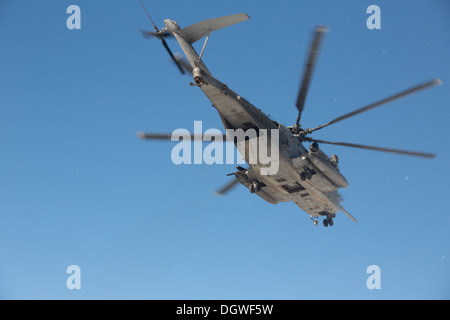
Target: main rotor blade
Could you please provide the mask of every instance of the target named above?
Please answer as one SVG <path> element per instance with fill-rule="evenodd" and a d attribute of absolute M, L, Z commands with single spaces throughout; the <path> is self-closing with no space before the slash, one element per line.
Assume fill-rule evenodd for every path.
<path fill-rule="evenodd" d="M 155 140 L 166 140 L 171 141 L 171 134 L 167 134 L 151 133 L 137 132 L 137 134 L 138 138 L 142 139 Z"/>
<path fill-rule="evenodd" d="M 238 184 L 239 181 L 235 178 L 232 178 L 234 179 L 225 185 L 219 190 L 215 192 L 213 192 L 217 195 L 221 196 L 226 194 L 227 193 Z"/>
<path fill-rule="evenodd" d="M 316 28 L 310 47 L 308 59 L 307 59 L 297 99 L 296 105 L 299 112 L 297 119 L 296 125 L 298 126 L 300 121 L 301 115 L 304 108 L 306 97 L 308 91 L 309 85 L 316 61 L 320 48 L 323 39 L 323 35 L 328 31 L 328 28 L 324 26 L 320 26 Z"/>
<path fill-rule="evenodd" d="M 139 4 L 140 3 L 142 7 L 152 24 L 156 32 L 160 32 L 159 31 L 156 25 L 153 21 L 146 8 L 142 1 L 143 0 L 139 0 Z"/>
<path fill-rule="evenodd" d="M 180 72 L 184 75 L 185 73 L 182 66 L 181 65 L 177 60 L 173 54 L 164 38 L 161 38 L 162 43 L 163 45 L 166 49 L 169 54 L 177 66 Z"/>
<path fill-rule="evenodd" d="M 150 133 L 138 132 L 137 134 L 140 139 L 153 140 L 172 141 L 172 134 L 162 133 L 164 134 L 158 133 Z M 192 141 L 203 141 L 208 142 L 213 141 L 214 135 L 208 135 L 202 134 L 204 135 L 190 135 L 191 142 Z M 222 134 L 222 140 L 223 142 L 227 142 L 227 138 L 226 134 Z"/>
<path fill-rule="evenodd" d="M 317 127 L 313 129 L 308 130 L 309 133 L 313 132 L 326 127 L 330 125 L 359 114 L 380 106 L 387 103 L 406 96 L 408 95 L 433 86 L 442 84 L 442 81 L 438 78 L 419 85 L 406 90 L 374 103 L 367 106 L 346 114 L 335 119 L 327 123 Z"/>
<path fill-rule="evenodd" d="M 315 142 L 324 144 L 328 144 L 342 146 L 357 148 L 377 151 L 386 152 L 405 155 L 420 157 L 428 158 L 433 159 L 436 155 L 436 154 L 420 152 L 416 151 L 410 151 L 394 149 L 381 147 L 370 146 L 351 143 L 341 142 L 333 142 L 315 139 L 314 139 L 307 137 L 303 139 L 307 140 L 305 141 Z"/>

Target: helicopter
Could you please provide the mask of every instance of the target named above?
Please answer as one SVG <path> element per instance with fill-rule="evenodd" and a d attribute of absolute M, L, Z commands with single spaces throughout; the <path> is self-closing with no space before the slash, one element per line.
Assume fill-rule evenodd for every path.
<path fill-rule="evenodd" d="M 191 73 L 193 80 L 190 85 L 201 89 L 218 113 L 226 131 L 241 129 L 245 132 L 252 130 L 258 135 L 265 129 L 269 138 L 275 130 L 278 134 L 278 141 L 279 164 L 277 172 L 270 174 L 262 174 L 264 166 L 261 162 L 252 163 L 248 161 L 251 151 L 249 140 L 239 141 L 227 134 L 223 134 L 224 141 L 231 141 L 241 150 L 247 151 L 244 157 L 249 166 L 245 168 L 241 166 L 236 167 L 237 171 L 228 175 L 235 178 L 215 193 L 223 196 L 239 183 L 249 189 L 250 193 L 255 194 L 271 204 L 292 201 L 309 215 L 314 225 L 318 225 L 319 218 L 323 217 L 323 227 L 333 226 L 337 212 L 342 212 L 357 224 L 356 219 L 342 207 L 338 189 L 348 187 L 348 182 L 339 169 L 339 158 L 335 155 L 328 156 L 318 145 L 328 144 L 433 159 L 436 155 L 432 153 L 394 149 L 343 142 L 334 142 L 311 138 L 311 134 L 326 127 L 398 99 L 442 83 L 439 78 L 420 84 L 336 118 L 315 128 L 304 128 L 300 122 L 316 61 L 325 35 L 329 31 L 327 26 L 317 26 L 313 33 L 295 105 L 298 111 L 295 125 L 285 126 L 275 121 L 213 76 L 201 60 L 211 32 L 251 19 L 246 13 L 237 14 L 205 20 L 182 29 L 175 21 L 168 19 L 164 20 L 165 27 L 159 29 L 153 21 L 141 0 L 139 0 L 147 16 L 154 27 L 154 31 L 141 31 L 144 37 L 159 39 L 181 73 Z M 169 134 L 137 132 L 138 137 L 142 139 L 175 141 Z M 182 58 L 180 54 L 173 54 L 166 41 L 169 36 L 177 40 L 187 59 Z M 199 55 L 192 45 L 202 38 L 206 38 Z M 211 141 L 211 137 L 194 135 L 189 139 L 196 140 Z M 243 142 L 243 147 L 239 148 L 238 142 Z"/>

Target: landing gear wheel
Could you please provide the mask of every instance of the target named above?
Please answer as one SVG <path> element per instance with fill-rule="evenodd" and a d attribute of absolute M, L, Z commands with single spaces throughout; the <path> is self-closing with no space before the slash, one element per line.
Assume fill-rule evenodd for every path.
<path fill-rule="evenodd" d="M 249 188 L 251 193 L 259 192 L 261 189 L 259 182 L 255 181 L 252 183 L 251 184 Z"/>
<path fill-rule="evenodd" d="M 328 227 L 328 219 L 324 219 L 323 222 L 324 227 Z"/>
<path fill-rule="evenodd" d="M 301 181 L 305 181 L 306 180 L 306 176 L 304 172 L 302 172 L 301 171 L 300 176 Z"/>
<path fill-rule="evenodd" d="M 309 180 L 311 180 L 312 176 L 310 171 L 308 171 L 310 170 L 306 171 L 306 178 Z"/>
<path fill-rule="evenodd" d="M 328 222 L 329 227 L 330 226 L 333 226 L 334 224 L 334 222 L 332 218 L 327 218 Z"/>

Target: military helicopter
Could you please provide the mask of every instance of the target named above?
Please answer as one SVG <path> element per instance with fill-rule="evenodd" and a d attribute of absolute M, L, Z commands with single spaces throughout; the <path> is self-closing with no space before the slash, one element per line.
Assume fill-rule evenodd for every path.
<path fill-rule="evenodd" d="M 240 182 L 252 192 L 271 204 L 292 201 L 309 215 L 315 226 L 322 216 L 324 227 L 333 226 L 336 213 L 341 211 L 356 223 L 358 221 L 342 207 L 338 189 L 347 187 L 348 183 L 338 168 L 339 159 L 336 155 L 328 156 L 320 149 L 319 144 L 327 144 L 371 150 L 428 158 L 434 158 L 436 154 L 413 151 L 409 151 L 341 142 L 333 142 L 311 138 L 310 134 L 334 124 L 382 105 L 441 83 L 441 79 L 435 79 L 413 87 L 341 116 L 315 128 L 303 128 L 300 123 L 310 82 L 323 39 L 328 28 L 323 26 L 316 27 L 313 34 L 296 103 L 298 114 L 295 125 L 287 127 L 275 121 L 214 77 L 201 60 L 211 32 L 251 19 L 244 13 L 206 20 L 184 28 L 180 27 L 175 21 L 168 19 L 164 20 L 165 27 L 158 29 L 141 1 L 141 5 L 151 22 L 155 31 L 141 31 L 146 38 L 153 37 L 159 39 L 182 74 L 189 72 L 193 77 L 192 86 L 199 87 L 210 101 L 219 114 L 225 129 L 261 130 L 266 129 L 270 132 L 277 129 L 279 133 L 279 166 L 277 174 L 262 175 L 260 170 L 264 167 L 259 163 L 249 164 L 248 169 L 237 165 L 237 171 L 229 175 L 235 176 L 232 181 L 215 193 L 219 195 L 224 195 Z M 173 54 L 166 41 L 166 37 L 173 37 L 177 40 L 188 61 Z M 171 140 L 171 134 L 149 133 L 138 132 L 138 137 L 142 139 Z M 204 37 L 205 41 L 200 54 L 191 45 Z M 209 140 L 201 136 L 192 136 L 192 140 Z M 303 143 L 310 143 L 307 148 Z"/>

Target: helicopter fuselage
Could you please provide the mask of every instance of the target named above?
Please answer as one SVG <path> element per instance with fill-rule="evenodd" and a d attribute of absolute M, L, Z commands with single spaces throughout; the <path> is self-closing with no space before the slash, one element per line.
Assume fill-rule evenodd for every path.
<path fill-rule="evenodd" d="M 348 186 L 347 181 L 339 171 L 338 166 L 315 144 L 308 149 L 302 144 L 301 135 L 294 134 L 292 130 L 274 121 L 244 98 L 233 91 L 225 84 L 215 78 L 208 70 L 191 44 L 178 33 L 179 28 L 171 27 L 170 29 L 180 45 L 191 65 L 195 83 L 203 92 L 210 101 L 219 114 L 225 129 L 256 129 L 266 129 L 268 133 L 272 130 L 279 130 L 279 165 L 277 174 L 267 175 L 261 175 L 262 165 L 258 163 L 254 164 L 249 163 L 249 168 L 236 171 L 235 176 L 237 180 L 251 191 L 270 203 L 274 204 L 291 201 L 312 217 L 325 216 L 329 218 L 334 218 L 336 213 L 341 210 L 340 199 L 337 189 Z M 166 27 L 170 26 L 166 19 Z"/>
<path fill-rule="evenodd" d="M 300 123 L 311 78 L 324 35 L 329 29 L 325 26 L 317 26 L 314 31 L 295 106 L 299 112 L 294 126 L 286 127 L 273 120 L 212 75 L 203 62 L 202 57 L 211 32 L 248 20 L 249 16 L 243 13 L 205 20 L 181 29 L 175 21 L 166 19 L 164 28 L 160 31 L 146 12 L 154 27 L 155 32 L 143 31 L 145 37 L 152 36 L 161 40 L 163 45 L 183 75 L 186 70 L 192 74 L 194 81 L 189 84 L 200 88 L 216 109 L 227 132 L 226 139 L 233 142 L 250 167 L 246 168 L 238 166 L 234 175 L 236 179 L 219 190 L 216 194 L 223 195 L 239 182 L 268 202 L 274 204 L 292 201 L 305 211 L 317 226 L 317 217 L 325 216 L 323 222 L 325 227 L 333 225 L 333 219 L 338 211 L 343 211 L 353 222 L 357 220 L 341 206 L 341 198 L 337 190 L 348 187 L 348 182 L 340 172 L 336 155 L 327 156 L 319 147 L 319 143 L 432 159 L 437 155 L 433 153 L 389 148 L 344 142 L 335 142 L 316 139 L 308 136 L 316 131 L 398 99 L 437 85 L 441 85 L 442 81 L 438 78 L 417 85 L 340 116 L 322 125 L 312 128 L 302 129 Z M 188 61 L 174 55 L 164 39 L 169 33 L 175 37 L 187 57 Z M 139 138 L 173 140 L 168 135 L 138 133 Z M 206 37 L 200 56 L 191 44 Z M 266 155 L 270 149 L 270 167 L 268 167 L 260 148 L 265 148 Z M 239 138 L 235 135 L 230 138 L 229 132 L 239 132 Z M 307 149 L 304 145 L 305 141 L 311 143 Z M 272 167 L 274 156 L 276 166 Z"/>

